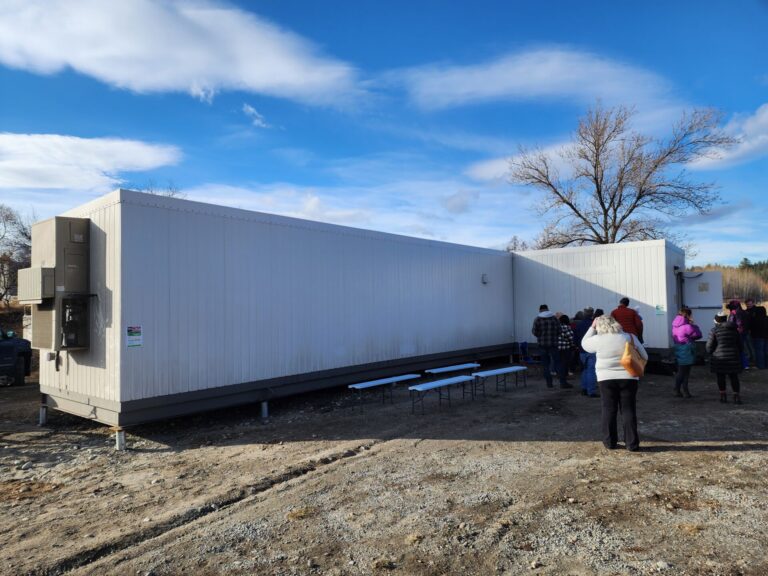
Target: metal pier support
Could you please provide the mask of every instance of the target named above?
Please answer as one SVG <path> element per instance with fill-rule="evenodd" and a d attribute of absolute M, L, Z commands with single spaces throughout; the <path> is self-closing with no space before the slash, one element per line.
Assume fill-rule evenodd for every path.
<path fill-rule="evenodd" d="M 122 451 L 126 450 L 126 445 L 125 430 L 120 427 L 115 427 L 111 429 L 115 432 L 115 450 Z"/>
<path fill-rule="evenodd" d="M 268 403 L 268 401 L 262 401 L 260 405 L 261 409 L 261 419 L 263 420 L 267 420 L 269 416 Z"/>
<path fill-rule="evenodd" d="M 46 426 L 47 422 L 48 412 L 48 408 L 45 402 L 44 397 L 39 409 L 39 415 L 38 426 L 42 427 Z"/>

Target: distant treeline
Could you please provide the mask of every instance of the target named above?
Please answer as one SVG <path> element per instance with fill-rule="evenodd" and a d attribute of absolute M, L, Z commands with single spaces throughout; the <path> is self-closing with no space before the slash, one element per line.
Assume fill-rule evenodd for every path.
<path fill-rule="evenodd" d="M 747 258 L 743 258 L 738 266 L 730 266 L 718 264 L 710 264 L 700 267 L 693 267 L 690 271 L 719 270 L 723 275 L 723 300 L 738 299 L 742 301 L 751 298 L 758 302 L 764 302 L 768 293 L 768 260 L 752 262 Z"/>

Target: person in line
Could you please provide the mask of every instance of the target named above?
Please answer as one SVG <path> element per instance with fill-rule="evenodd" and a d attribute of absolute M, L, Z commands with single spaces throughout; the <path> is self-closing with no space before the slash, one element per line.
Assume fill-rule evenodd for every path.
<path fill-rule="evenodd" d="M 692 311 L 685 307 L 680 309 L 672 324 L 672 335 L 675 346 L 674 350 L 677 363 L 677 371 L 675 379 L 675 397 L 692 398 L 689 389 L 689 378 L 692 367 L 695 362 L 695 341 L 703 337 L 700 329 L 693 321 Z"/>
<path fill-rule="evenodd" d="M 620 324 L 625 333 L 636 335 L 642 344 L 643 338 L 643 323 L 637 311 L 629 307 L 630 300 L 626 297 L 622 297 L 618 307 L 611 312 L 611 316 Z"/>
<path fill-rule="evenodd" d="M 741 341 L 741 360 L 742 366 L 745 370 L 749 370 L 750 362 L 747 352 L 746 339 L 746 335 L 748 332 L 748 321 L 740 302 L 738 299 L 731 299 L 726 306 L 729 311 L 727 318 L 727 322 L 735 325 L 738 334 Z"/>
<path fill-rule="evenodd" d="M 569 369 L 569 375 L 573 376 L 582 369 L 582 365 L 580 361 L 579 346 L 579 342 L 576 338 L 576 328 L 583 319 L 584 311 L 580 310 L 571 317 L 571 328 L 574 332 L 574 348 L 573 353 L 571 356 L 571 363 Z"/>
<path fill-rule="evenodd" d="M 715 324 L 710 333 L 706 346 L 706 350 L 710 357 L 711 372 L 715 373 L 718 388 L 720 392 L 720 402 L 727 403 L 726 382 L 726 374 L 730 379 L 734 403 L 742 404 L 738 374 L 743 367 L 742 361 L 743 345 L 735 322 L 728 322 L 729 314 L 720 311 L 715 317 Z"/>
<path fill-rule="evenodd" d="M 614 449 L 618 447 L 617 415 L 621 404 L 625 443 L 628 451 L 640 451 L 640 441 L 637 429 L 636 398 L 638 387 L 638 377 L 631 376 L 622 365 L 621 361 L 627 342 L 632 340 L 640 355 L 647 360 L 648 356 L 646 351 L 635 335 L 625 333 L 620 324 L 612 316 L 600 316 L 595 319 L 582 341 L 583 350 L 596 354 L 596 372 L 602 398 L 602 442 L 606 449 Z"/>
<path fill-rule="evenodd" d="M 755 319 L 756 308 L 754 299 L 748 298 L 745 302 L 746 309 L 743 311 L 745 323 L 743 338 L 746 354 L 750 363 L 757 366 L 756 350 L 753 341 L 753 334 Z"/>
<path fill-rule="evenodd" d="M 580 361 L 582 366 L 581 377 L 580 381 L 581 385 L 581 394 L 590 397 L 595 398 L 599 397 L 597 390 L 597 378 L 595 370 L 596 355 L 593 353 L 587 353 L 583 348 L 581 343 L 584 336 L 593 322 L 594 312 L 593 308 L 588 307 L 583 310 L 582 319 L 578 322 L 574 332 L 574 338 L 578 348 Z"/>
<path fill-rule="evenodd" d="M 558 338 L 558 373 L 560 388 L 566 389 L 574 387 L 567 381 L 568 374 L 574 347 L 574 335 L 570 325 L 570 318 L 565 314 L 559 315 L 560 331 Z"/>
<path fill-rule="evenodd" d="M 765 306 L 754 306 L 751 321 L 751 331 L 752 342 L 755 353 L 755 360 L 756 368 L 761 369 L 766 369 L 766 359 L 768 356 L 768 318 Z"/>
<path fill-rule="evenodd" d="M 541 358 L 543 371 L 548 389 L 553 387 L 552 368 L 557 366 L 557 345 L 560 332 L 560 323 L 554 313 L 550 312 L 547 304 L 542 304 L 539 308 L 539 314 L 535 319 L 532 328 L 532 334 L 536 336 Z"/>

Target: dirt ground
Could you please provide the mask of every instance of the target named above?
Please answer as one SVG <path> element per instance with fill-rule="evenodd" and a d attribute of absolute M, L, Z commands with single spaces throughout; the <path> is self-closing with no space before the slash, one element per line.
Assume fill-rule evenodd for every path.
<path fill-rule="evenodd" d="M 714 381 L 703 366 L 694 369 L 691 400 L 673 398 L 671 376 L 647 375 L 640 384 L 639 409 L 642 452 L 606 451 L 598 441 L 600 400 L 583 397 L 575 390 L 546 389 L 540 377 L 498 393 L 491 385 L 485 398 L 455 402 L 439 411 L 435 396 L 428 399 L 425 413 L 412 415 L 406 389 L 397 390 L 391 405 L 371 393 L 362 411 L 351 395 L 339 389 L 273 402 L 269 422 L 260 422 L 258 404 L 133 428 L 127 436 L 129 451 L 116 452 L 108 428 L 54 411 L 46 428 L 36 427 L 38 393 L 35 384 L 0 389 L 0 574 L 202 574 L 572 574 L 651 574 L 768 575 L 768 371 L 743 374 L 744 405 L 719 404 Z"/>

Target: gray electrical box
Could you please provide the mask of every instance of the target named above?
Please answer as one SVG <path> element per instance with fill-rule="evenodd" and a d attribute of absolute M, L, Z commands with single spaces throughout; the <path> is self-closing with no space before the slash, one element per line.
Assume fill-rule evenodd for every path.
<path fill-rule="evenodd" d="M 90 220 L 86 218 L 57 217 L 34 224 L 32 228 L 32 267 L 19 271 L 19 302 L 31 305 L 32 347 L 56 351 L 89 348 Z"/>

